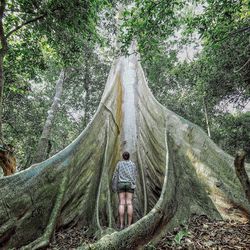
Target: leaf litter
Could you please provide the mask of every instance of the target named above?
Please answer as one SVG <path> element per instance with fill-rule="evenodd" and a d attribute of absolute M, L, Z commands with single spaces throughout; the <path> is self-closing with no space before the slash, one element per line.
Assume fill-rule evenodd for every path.
<path fill-rule="evenodd" d="M 232 249 L 236 250 L 237 249 L 250 249 L 250 224 L 245 224 L 233 221 L 213 220 L 204 215 L 199 216 L 195 215 L 189 221 L 187 225 L 181 226 L 177 228 L 172 232 L 167 233 L 157 244 L 154 249 L 216 249 L 221 250 Z"/>
<path fill-rule="evenodd" d="M 228 250 L 232 249 L 235 250 L 239 249 L 244 250 L 250 249 L 250 223 L 246 224 L 233 221 L 213 220 L 204 215 L 193 215 L 187 224 L 176 228 L 171 232 L 166 233 L 157 244 L 158 245 L 153 246 L 149 244 L 143 249 L 157 249 L 161 250 L 166 249 L 205 249 Z M 75 249 L 85 243 L 89 244 L 95 242 L 96 238 L 89 238 L 87 228 L 81 228 L 73 227 L 75 228 L 62 229 L 56 232 L 53 241 L 46 250 L 53 250 L 57 249 L 64 250 Z"/>

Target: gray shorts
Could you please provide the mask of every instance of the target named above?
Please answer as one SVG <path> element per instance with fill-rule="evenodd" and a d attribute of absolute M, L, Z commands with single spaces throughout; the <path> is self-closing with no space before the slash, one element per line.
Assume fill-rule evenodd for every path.
<path fill-rule="evenodd" d="M 129 182 L 119 182 L 117 186 L 117 191 L 118 193 L 125 192 L 134 193 L 134 189 L 131 188 L 131 183 Z"/>

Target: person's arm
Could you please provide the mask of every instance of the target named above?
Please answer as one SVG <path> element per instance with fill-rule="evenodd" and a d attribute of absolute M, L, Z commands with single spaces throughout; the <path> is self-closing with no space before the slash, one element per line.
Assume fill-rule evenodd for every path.
<path fill-rule="evenodd" d="M 137 168 L 135 164 L 133 163 L 134 168 L 133 169 L 133 175 L 134 179 L 132 184 L 132 188 L 136 189 L 134 188 L 136 188 L 136 184 L 137 172 Z"/>

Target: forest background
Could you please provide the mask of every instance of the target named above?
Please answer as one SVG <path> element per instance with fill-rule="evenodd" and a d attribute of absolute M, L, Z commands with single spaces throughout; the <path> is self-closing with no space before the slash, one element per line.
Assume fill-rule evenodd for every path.
<path fill-rule="evenodd" d="M 0 26 L 1 52 L 4 86 L 1 98 L 2 119 L 1 124 L 3 142 L 14 146 L 19 171 L 28 167 L 33 163 L 50 157 L 67 146 L 82 132 L 92 118 L 98 106 L 112 62 L 121 54 L 125 54 L 133 38 L 137 41 L 142 64 L 149 86 L 157 100 L 163 105 L 185 118 L 202 127 L 216 144 L 233 156 L 236 150 L 243 148 L 249 153 L 250 149 L 250 110 L 249 106 L 250 96 L 250 3 L 246 0 L 239 1 L 231 0 L 184 1 L 178 0 L 163 1 L 151 0 L 120 1 L 54 1 L 16 1 L 1 1 L 0 13 L 1 21 Z M 123 3 L 130 8 L 120 8 Z"/>

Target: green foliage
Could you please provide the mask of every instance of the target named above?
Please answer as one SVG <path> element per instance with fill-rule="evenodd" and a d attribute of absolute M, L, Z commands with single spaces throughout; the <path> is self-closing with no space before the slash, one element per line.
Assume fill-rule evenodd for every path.
<path fill-rule="evenodd" d="M 140 53 L 146 59 L 152 59 L 153 55 L 160 52 L 158 48 L 168 46 L 172 42 L 168 40 L 178 31 L 182 33 L 182 42 L 192 42 L 192 36 L 196 31 L 200 35 L 203 44 L 210 45 L 214 42 L 219 42 L 236 35 L 243 35 L 250 30 L 249 23 L 250 14 L 249 7 L 249 2 L 246 0 L 237 1 L 229 0 L 220 1 L 216 0 L 208 1 L 203 0 L 193 1 L 174 0 L 168 1 L 149 1 L 136 0 L 134 6 L 129 10 L 125 10 L 123 14 L 123 24 L 121 27 L 121 36 L 120 38 L 123 43 L 122 50 L 125 51 L 133 39 L 137 40 Z"/>
<path fill-rule="evenodd" d="M 235 155 L 236 151 L 240 149 L 244 149 L 247 153 L 248 159 L 249 162 L 250 150 L 249 142 L 250 140 L 250 133 L 249 129 L 250 119 L 250 112 L 244 112 L 246 113 L 226 114 L 221 114 L 216 117 L 216 119 L 213 119 L 212 127 L 213 129 L 213 136 L 218 143 L 222 148 L 226 148 L 230 154 Z"/>
<path fill-rule="evenodd" d="M 176 235 L 174 239 L 174 240 L 177 244 L 181 244 L 181 240 L 185 237 L 189 235 L 187 234 L 189 234 L 187 229 L 186 228 L 181 230 L 176 234 Z"/>
<path fill-rule="evenodd" d="M 101 37 L 96 29 L 97 24 L 99 20 L 99 14 L 102 9 L 107 8 L 111 6 L 109 1 L 69 1 L 36 1 L 22 1 L 16 0 L 14 1 L 6 1 L 6 5 L 4 19 L 4 25 L 5 35 L 8 40 L 8 52 L 5 58 L 4 63 L 5 86 L 4 101 L 12 97 L 12 94 L 27 94 L 30 89 L 30 80 L 36 81 L 38 71 L 44 70 L 48 69 L 47 61 L 53 60 L 55 65 L 71 66 L 78 62 L 79 56 L 82 52 L 82 48 L 87 41 L 90 45 L 101 41 Z"/>
<path fill-rule="evenodd" d="M 100 59 L 94 52 L 97 44 L 102 44 L 104 40 L 97 28 L 101 12 L 109 10 L 113 1 L 98 1 L 7 1 L 4 19 L 4 25 L 5 33 L 8 39 L 8 52 L 4 61 L 5 80 L 3 126 L 6 141 L 15 145 L 19 169 L 29 166 L 35 148 L 42 131 L 47 113 L 52 101 L 56 81 L 62 67 L 70 68 L 70 76 L 65 85 L 65 90 L 53 130 L 51 139 L 52 149 L 51 154 L 58 152 L 73 140 L 83 129 L 92 116 L 98 105 L 106 78 L 108 62 Z M 87 111 L 85 106 L 84 97 L 86 91 L 85 66 L 90 69 L 88 82 L 89 88 L 90 104 Z M 86 61 L 87 52 L 91 54 Z M 88 118 L 82 115 L 88 112 Z"/>
<path fill-rule="evenodd" d="M 68 71 L 67 80 L 64 85 L 63 96 L 57 113 L 55 119 L 51 134 L 50 142 L 52 147 L 49 156 L 51 156 L 64 148 L 76 138 L 83 130 L 92 117 L 96 110 L 102 94 L 110 66 L 110 61 L 102 60 L 95 52 L 95 48 L 87 45 L 82 48 L 86 54 L 81 54 L 84 56 L 78 58 L 78 63 Z M 51 105 L 55 91 L 55 85 L 62 67 L 52 58 L 46 61 L 46 70 L 41 70 L 37 69 L 35 78 L 31 81 L 27 81 L 29 88 L 25 93 L 16 92 L 9 89 L 5 92 L 6 96 L 4 118 L 4 129 L 7 141 L 15 146 L 18 163 L 18 168 L 22 169 L 30 166 L 34 151 L 41 135 L 45 120 L 47 116 L 47 112 Z M 86 106 L 86 97 L 88 93 L 90 105 Z M 86 72 L 88 72 L 88 78 L 86 78 Z M 86 84 L 89 86 L 87 91 Z M 89 59 L 85 60 L 86 56 Z"/>
<path fill-rule="evenodd" d="M 144 245 L 144 249 L 147 250 L 156 250 L 157 249 L 153 244 L 149 243 L 145 246 Z"/>
<path fill-rule="evenodd" d="M 126 52 L 127 47 L 130 45 L 131 41 L 135 39 L 138 43 L 138 48 L 141 55 L 146 59 L 152 59 L 157 52 L 160 52 L 159 47 L 163 41 L 165 41 L 169 36 L 174 34 L 175 29 L 180 25 L 178 13 L 183 7 L 183 2 L 178 0 L 164 1 L 152 1 L 148 0 L 146 1 L 136 0 L 134 7 L 129 10 L 125 10 L 123 14 L 123 24 L 120 29 L 120 39 L 124 45 L 121 48 L 122 52 Z"/>
<path fill-rule="evenodd" d="M 236 1 L 232 0 L 221 0 L 223 1 L 216 0 L 208 1 L 201 0 L 195 2 L 203 8 L 203 12 L 197 16 L 189 18 L 188 23 L 189 27 L 198 29 L 199 33 L 206 40 L 204 40 L 208 45 L 212 42 L 219 42 L 233 35 L 238 35 L 236 34 L 248 30 L 242 30 L 248 27 L 250 15 L 249 6 L 249 2 L 245 0 Z"/>
<path fill-rule="evenodd" d="M 102 39 L 96 29 L 96 25 L 98 24 L 100 11 L 104 8 L 111 7 L 109 0 L 101 1 L 100 0 L 90 1 L 85 0 L 61 1 L 56 0 L 50 1 L 38 1 L 34 0 L 30 1 L 22 1 L 16 0 L 14 1 L 7 1 L 6 6 L 4 25 L 6 36 L 8 39 L 12 34 L 15 37 L 11 39 L 15 42 L 20 39 L 25 42 L 27 46 L 22 46 L 22 48 L 34 50 L 34 49 L 42 39 L 46 39 L 47 43 L 60 55 L 62 62 L 67 64 L 74 61 L 76 53 L 80 52 L 83 42 L 87 40 L 89 43 L 99 41 L 100 43 Z M 10 40 L 10 47 L 12 42 Z"/>
<path fill-rule="evenodd" d="M 244 0 L 240 1 L 226 0 L 221 1 L 215 0 L 207 1 L 203 0 L 197 1 L 150 1 L 143 1 L 137 0 L 133 8 L 124 12 L 122 31 L 120 39 L 124 42 L 122 48 L 124 52 L 133 39 L 137 40 L 143 64 L 146 71 L 150 86 L 157 99 L 164 105 L 207 130 L 207 116 L 213 139 L 229 152 L 233 153 L 239 147 L 244 147 L 248 144 L 239 134 L 235 135 L 233 127 L 228 125 L 223 119 L 227 120 L 230 115 L 231 109 L 235 108 L 239 111 L 243 109 L 249 101 L 250 95 L 249 81 L 250 77 L 250 65 L 249 20 L 250 16 L 249 7 L 249 1 Z M 202 45 L 202 50 L 192 59 L 179 60 L 179 56 L 185 47 L 193 47 Z M 229 134 L 234 134 L 237 143 L 230 143 Z M 224 125 L 228 135 L 224 136 L 222 131 Z M 241 119 L 235 115 L 236 124 Z"/>

